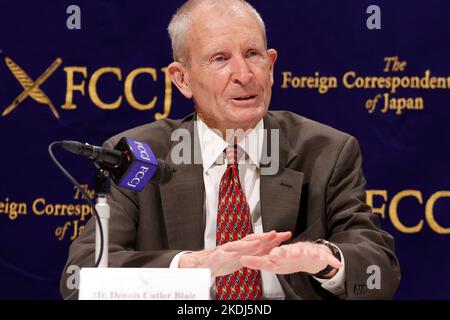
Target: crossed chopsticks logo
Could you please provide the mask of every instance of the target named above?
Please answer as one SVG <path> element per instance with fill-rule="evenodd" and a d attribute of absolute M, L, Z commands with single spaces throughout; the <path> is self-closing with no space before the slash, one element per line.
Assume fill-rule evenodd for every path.
<path fill-rule="evenodd" d="M 34 82 L 28 75 L 28 74 L 11 59 L 9 57 L 5 57 L 5 61 L 8 68 L 25 90 L 17 96 L 17 98 L 3 111 L 2 116 L 6 116 L 10 113 L 21 103 L 29 96 L 37 102 L 41 104 L 48 105 L 52 112 L 54 116 L 58 119 L 60 118 L 59 114 L 57 110 L 51 101 L 48 97 L 40 88 L 40 87 L 56 70 L 62 63 L 62 58 L 57 58 Z"/>

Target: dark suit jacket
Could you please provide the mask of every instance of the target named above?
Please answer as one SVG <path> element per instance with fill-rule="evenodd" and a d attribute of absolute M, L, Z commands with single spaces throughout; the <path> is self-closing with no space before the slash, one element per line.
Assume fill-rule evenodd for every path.
<path fill-rule="evenodd" d="M 320 239 L 327 239 L 339 246 L 345 258 L 346 282 L 346 298 L 379 299 L 389 299 L 394 295 L 400 280 L 399 265 L 394 253 L 394 241 L 391 235 L 380 229 L 379 219 L 365 202 L 365 180 L 361 166 L 362 160 L 358 143 L 352 136 L 289 112 L 273 111 L 264 116 L 264 129 L 280 129 L 279 172 L 275 175 L 261 175 L 260 186 L 260 198 L 263 230 L 289 231 L 293 233 L 293 242 Z M 204 248 L 205 219 L 203 210 L 204 194 L 203 169 L 201 164 L 190 164 L 174 165 L 176 171 L 170 181 L 159 186 L 150 184 L 139 193 L 113 187 L 110 199 L 111 208 L 109 261 L 111 267 L 168 267 L 173 257 L 182 250 L 200 250 Z M 176 143 L 171 141 L 171 133 L 178 128 L 184 128 L 192 133 L 196 130 L 194 113 L 181 120 L 161 120 L 132 129 L 115 136 L 106 142 L 104 146 L 113 147 L 123 135 L 149 144 L 156 156 L 171 164 L 170 151 Z M 332 294 L 322 288 L 319 283 L 308 274 L 300 272 L 294 274 L 278 276 L 287 299 L 316 299 L 333 298 Z M 83 233 L 72 243 L 66 267 L 73 264 L 83 267 L 94 266 L 95 219 L 90 219 Z M 381 289 L 369 289 L 366 285 L 368 277 L 367 267 L 375 264 L 381 268 Z M 63 298 L 73 294 L 66 286 L 67 275 L 64 269 L 60 287 Z M 198 135 L 192 135 L 192 149 L 198 141 Z"/>

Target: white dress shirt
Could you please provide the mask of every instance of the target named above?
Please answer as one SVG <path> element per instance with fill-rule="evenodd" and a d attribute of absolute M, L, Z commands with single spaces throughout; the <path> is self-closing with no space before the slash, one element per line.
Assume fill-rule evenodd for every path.
<path fill-rule="evenodd" d="M 206 225 L 204 237 L 204 250 L 216 247 L 216 229 L 219 187 L 221 179 L 226 170 L 227 165 L 223 155 L 223 152 L 228 145 L 218 134 L 205 125 L 206 124 L 198 118 L 196 122 L 199 136 L 203 167 L 203 174 L 205 189 L 205 201 L 204 205 L 206 220 Z M 239 178 L 249 206 L 252 218 L 254 233 L 267 232 L 271 230 L 263 230 L 261 217 L 260 200 L 260 160 L 263 143 L 263 134 L 264 124 L 262 118 L 255 127 L 245 135 L 245 138 L 237 142 L 238 148 Z M 275 273 L 261 271 L 264 299 L 284 299 L 285 297 L 283 290 Z M 344 270 L 345 264 L 343 256 L 341 252 L 343 266 L 332 279 L 316 279 L 321 283 L 322 287 L 336 295 L 341 296 L 344 292 L 345 273 Z M 171 268 L 178 268 L 179 257 L 186 252 L 182 252 L 175 256 L 170 265 Z"/>

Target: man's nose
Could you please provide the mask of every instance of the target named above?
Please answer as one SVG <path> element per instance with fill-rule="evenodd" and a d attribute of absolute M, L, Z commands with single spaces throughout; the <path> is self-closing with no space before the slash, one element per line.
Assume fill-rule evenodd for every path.
<path fill-rule="evenodd" d="M 246 60 L 242 57 L 238 57 L 238 58 L 233 59 L 232 66 L 232 72 L 231 79 L 233 83 L 239 84 L 244 86 L 248 84 L 252 79 L 253 78 L 253 74 Z"/>

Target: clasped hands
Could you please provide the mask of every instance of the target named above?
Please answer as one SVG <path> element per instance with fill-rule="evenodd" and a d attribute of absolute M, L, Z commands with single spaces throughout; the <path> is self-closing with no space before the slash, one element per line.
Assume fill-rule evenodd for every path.
<path fill-rule="evenodd" d="M 204 250 L 186 253 L 181 256 L 179 262 L 179 268 L 210 268 L 213 277 L 225 275 L 235 272 L 243 267 L 282 274 L 287 274 L 299 272 L 305 272 L 310 274 L 314 274 L 324 269 L 328 264 L 336 268 L 324 277 L 331 278 L 342 265 L 340 261 L 334 257 L 331 251 L 326 245 L 309 242 L 300 242 L 282 245 L 281 244 L 291 238 L 292 232 L 281 232 L 271 231 L 266 233 L 256 234 L 251 234 L 240 240 L 229 242 L 211 249 Z"/>

